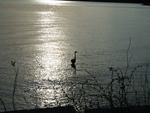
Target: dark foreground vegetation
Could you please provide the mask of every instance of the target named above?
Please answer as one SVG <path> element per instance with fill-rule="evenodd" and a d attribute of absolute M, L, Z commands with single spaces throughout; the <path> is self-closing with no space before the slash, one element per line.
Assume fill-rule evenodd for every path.
<path fill-rule="evenodd" d="M 83 113 L 150 113 L 150 106 L 131 106 L 133 107 L 125 108 L 127 107 L 123 108 L 105 108 L 89 109 L 85 110 L 85 112 Z M 66 106 L 64 107 L 47 108 L 42 108 L 38 109 L 24 110 L 13 111 L 3 112 L 6 113 L 77 113 L 77 112 L 73 106 Z"/>
<path fill-rule="evenodd" d="M 66 107 L 61 107 L 47 108 L 36 109 L 28 110 L 22 110 L 14 111 L 4 112 L 7 113 L 76 113 L 76 112 L 74 108 L 75 107 L 69 106 L 64 106 Z"/>
<path fill-rule="evenodd" d="M 131 60 L 132 56 L 129 55 L 129 52 L 131 44 L 131 39 L 130 42 L 126 52 L 126 64 L 125 68 L 117 67 L 109 67 L 108 69 L 110 74 L 108 75 L 108 79 L 106 84 L 99 80 L 87 70 L 85 68 L 85 72 L 86 72 L 88 77 L 83 80 L 84 81 L 70 82 L 55 81 L 47 80 L 53 85 L 52 87 L 55 93 L 54 98 L 57 107 L 51 108 L 40 108 L 29 110 L 22 110 L 18 111 L 17 108 L 15 101 L 15 97 L 17 85 L 18 73 L 18 69 L 15 61 L 11 61 L 11 64 L 14 70 L 15 75 L 14 78 L 14 84 L 12 96 L 12 104 L 14 111 L 10 111 L 8 112 L 6 107 L 1 97 L 0 96 L 0 101 L 4 109 L 4 112 L 9 113 L 75 113 L 79 112 L 90 113 L 150 113 L 150 93 L 149 78 L 149 74 L 148 67 L 149 69 L 149 64 L 147 63 L 144 65 L 131 66 Z M 60 101 L 60 96 L 56 97 L 57 93 L 61 94 L 62 97 L 66 99 L 65 104 L 67 106 L 61 107 L 63 106 L 61 102 Z M 140 77 L 140 81 L 137 80 L 138 75 Z M 37 100 L 40 99 L 37 96 Z"/>

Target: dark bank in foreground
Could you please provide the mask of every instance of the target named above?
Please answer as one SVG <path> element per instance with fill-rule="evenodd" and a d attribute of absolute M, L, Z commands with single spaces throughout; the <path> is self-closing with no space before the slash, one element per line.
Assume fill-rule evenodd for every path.
<path fill-rule="evenodd" d="M 88 109 L 83 112 L 86 113 L 150 113 L 150 106 L 133 106 L 131 107 L 126 107 L 120 108 L 122 107 L 112 108 L 102 108 Z M 77 113 L 74 107 L 72 106 L 65 106 L 63 107 L 46 108 L 41 108 L 37 109 L 25 110 L 12 111 L 4 112 L 2 113 Z"/>

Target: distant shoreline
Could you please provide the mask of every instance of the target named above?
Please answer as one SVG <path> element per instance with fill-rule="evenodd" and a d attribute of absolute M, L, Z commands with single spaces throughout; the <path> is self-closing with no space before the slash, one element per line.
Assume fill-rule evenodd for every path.
<path fill-rule="evenodd" d="M 77 1 L 90 2 L 106 2 L 119 3 L 139 3 L 145 5 L 150 5 L 150 2 L 137 0 L 64 0 L 66 1 Z M 62 1 L 63 1 L 63 0 L 62 0 Z"/>
<path fill-rule="evenodd" d="M 150 2 L 147 2 L 143 3 L 143 5 L 149 5 L 150 7 Z"/>

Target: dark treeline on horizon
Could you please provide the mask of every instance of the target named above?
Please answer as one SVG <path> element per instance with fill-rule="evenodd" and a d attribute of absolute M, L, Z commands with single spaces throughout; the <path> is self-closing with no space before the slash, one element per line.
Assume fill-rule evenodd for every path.
<path fill-rule="evenodd" d="M 68 0 L 71 1 L 88 1 L 95 2 L 93 1 L 98 2 L 116 2 L 129 3 L 149 3 L 150 1 L 148 0 Z"/>

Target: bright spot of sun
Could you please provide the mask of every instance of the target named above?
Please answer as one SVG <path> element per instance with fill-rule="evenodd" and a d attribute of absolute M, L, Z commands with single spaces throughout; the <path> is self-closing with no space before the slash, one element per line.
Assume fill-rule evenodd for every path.
<path fill-rule="evenodd" d="M 61 1 L 57 0 L 35 0 L 35 1 L 45 4 L 53 5 L 57 5 L 60 4 Z"/>
<path fill-rule="evenodd" d="M 54 0 L 42 0 L 43 3 L 53 3 L 57 1 Z"/>

